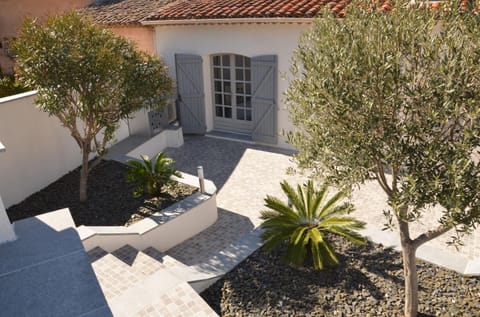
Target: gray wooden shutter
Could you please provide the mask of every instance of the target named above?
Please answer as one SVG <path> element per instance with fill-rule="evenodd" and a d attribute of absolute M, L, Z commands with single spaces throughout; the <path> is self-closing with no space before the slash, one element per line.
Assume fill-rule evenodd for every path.
<path fill-rule="evenodd" d="M 203 134 L 206 132 L 206 128 L 204 92 L 202 60 L 201 56 L 180 54 L 175 54 L 177 85 L 177 102 L 179 114 L 179 119 L 184 133 L 189 134 Z"/>
<path fill-rule="evenodd" d="M 253 120 L 252 140 L 272 144 L 277 144 L 277 104 L 276 100 L 277 92 L 277 56 L 273 55 L 266 55 L 251 58 L 252 82 L 252 86 Z"/>

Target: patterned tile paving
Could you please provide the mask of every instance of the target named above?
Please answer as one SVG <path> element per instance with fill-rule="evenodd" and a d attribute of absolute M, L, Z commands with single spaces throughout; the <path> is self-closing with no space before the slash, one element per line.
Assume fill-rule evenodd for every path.
<path fill-rule="evenodd" d="M 167 154 L 175 160 L 177 169 L 190 173 L 195 174 L 197 165 L 203 165 L 206 177 L 213 180 L 218 187 L 217 202 L 219 207 L 244 217 L 248 217 L 256 228 L 260 223 L 258 211 L 263 209 L 263 198 L 268 194 L 279 197 L 284 197 L 278 182 L 284 179 L 294 183 L 303 181 L 301 177 L 286 175 L 285 170 L 289 167 L 295 167 L 290 161 L 290 156 L 276 153 L 276 149 L 224 140 L 213 139 L 205 137 L 186 137 L 184 147 L 166 149 Z M 385 218 L 382 211 L 388 208 L 385 195 L 376 182 L 368 182 L 355 191 L 352 196 L 356 209 L 353 215 L 382 230 L 385 223 Z M 464 238 L 464 246 L 458 250 L 445 244 L 455 232 L 449 232 L 426 245 L 452 253 L 452 258 L 459 256 L 472 260 L 480 258 L 480 226 L 472 235 Z M 213 226 L 197 236 L 184 242 L 185 249 L 181 251 L 179 246 L 167 252 L 181 260 L 193 261 L 196 256 L 202 256 L 201 252 L 195 252 L 202 249 L 197 244 L 209 244 L 214 242 L 202 242 L 208 240 L 207 234 L 214 240 L 221 236 L 221 232 L 216 232 Z M 439 210 L 432 209 L 418 224 L 412 225 L 412 232 L 414 236 L 437 224 Z M 232 217 L 230 224 L 231 230 L 238 228 L 236 220 L 241 219 Z M 226 234 L 231 234 L 227 224 L 223 224 L 227 229 Z"/>
<path fill-rule="evenodd" d="M 184 266 L 185 265 L 153 248 L 147 248 L 141 252 L 128 245 L 127 245 L 109 254 L 109 253 L 98 247 L 87 252 L 102 289 L 107 300 L 111 300 L 115 297 L 120 295 L 132 287 L 141 284 L 141 281 L 161 269 Z M 217 316 L 213 311 L 193 289 L 185 281 L 167 292 L 160 294 L 133 316 L 144 317 L 210 317 Z"/>
<path fill-rule="evenodd" d="M 168 250 L 166 253 L 170 256 L 189 266 L 202 263 L 216 253 L 227 248 L 233 242 L 239 239 L 243 236 L 247 234 L 254 228 L 249 218 L 230 212 L 218 208 L 218 218 L 217 222 L 205 230 L 180 244 Z"/>
<path fill-rule="evenodd" d="M 107 254 L 92 263 L 92 267 L 107 300 L 111 299 L 121 294 L 134 285 L 140 280 L 137 274 L 133 274 L 128 265 L 127 265 L 111 254 Z"/>
<path fill-rule="evenodd" d="M 157 260 L 152 257 L 145 254 L 126 244 L 125 246 L 111 253 L 128 266 L 131 273 L 136 276 L 136 278 L 140 280 L 144 278 L 165 267 L 162 261 Z M 159 254 L 160 259 L 161 254 Z"/>
<path fill-rule="evenodd" d="M 167 293 L 163 294 L 149 305 L 137 313 L 134 317 L 213 317 L 217 316 L 216 314 L 202 299 L 187 283 L 182 283 Z"/>
<path fill-rule="evenodd" d="M 168 268 L 176 268 L 185 267 L 186 265 L 167 255 L 166 254 L 159 251 L 152 247 L 151 247 L 141 251 L 145 254 L 159 262 L 163 265 Z"/>

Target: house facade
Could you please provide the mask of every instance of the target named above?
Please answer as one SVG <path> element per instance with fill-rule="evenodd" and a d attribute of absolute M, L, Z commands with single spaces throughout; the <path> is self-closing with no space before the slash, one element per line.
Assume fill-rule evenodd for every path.
<path fill-rule="evenodd" d="M 169 67 L 177 83 L 177 106 L 179 118 L 185 133 L 207 133 L 214 131 L 240 135 L 255 142 L 289 148 L 282 132 L 291 130 L 292 126 L 284 100 L 284 94 L 289 85 L 288 76 L 293 55 L 302 34 L 308 30 L 315 17 L 325 10 L 342 17 L 350 1 L 300 0 L 192 0 L 190 1 L 176 1 L 163 6 L 141 21 L 142 25 L 155 26 L 155 42 L 156 54 L 162 57 Z M 382 0 L 377 3 L 378 9 L 386 11 L 390 9 L 389 0 Z"/>
<path fill-rule="evenodd" d="M 155 44 L 156 54 L 161 57 L 170 68 L 172 76 L 177 80 L 177 104 L 178 116 L 184 132 L 202 134 L 214 131 L 230 135 L 238 135 L 253 142 L 289 148 L 282 132 L 292 128 L 286 106 L 283 101 L 285 92 L 289 83 L 284 75 L 288 75 L 292 57 L 302 33 L 308 29 L 315 16 L 325 9 L 325 2 L 317 0 L 290 0 L 268 1 L 236 0 L 196 0 L 192 1 L 176 1 L 161 7 L 158 11 L 143 19 L 141 24 L 155 27 Z M 330 2 L 329 7 L 332 12 L 339 13 L 344 9 L 345 2 Z"/>
<path fill-rule="evenodd" d="M 282 101 L 284 93 L 288 86 L 288 81 L 281 78 L 281 74 L 288 72 L 293 52 L 297 45 L 300 36 L 308 27 L 308 22 L 289 22 L 271 21 L 261 24 L 254 21 L 246 21 L 242 23 L 218 22 L 183 24 L 172 21 L 172 25 L 155 25 L 156 51 L 170 68 L 171 74 L 177 81 L 177 104 L 178 114 L 184 133 L 194 133 L 201 134 L 212 131 L 218 131 L 243 135 L 256 142 L 288 147 L 281 135 L 282 130 L 287 130 L 291 127 L 286 108 Z"/>
<path fill-rule="evenodd" d="M 288 74 L 293 53 L 303 32 L 307 30 L 314 17 L 327 7 L 333 12 L 341 15 L 347 2 L 341 1 L 327 2 L 320 0 L 280 0 L 274 1 L 232 0 L 148 1 L 151 6 L 148 10 L 140 9 L 142 1 L 125 0 L 115 5 L 105 6 L 100 10 L 87 10 L 95 22 L 118 30 L 131 15 L 130 25 L 136 24 L 138 28 L 150 28 L 153 34 L 152 43 L 154 53 L 163 59 L 169 67 L 171 76 L 176 80 L 176 113 L 185 134 L 225 133 L 230 136 L 234 135 L 260 143 L 289 148 L 281 132 L 290 130 L 291 125 L 283 99 L 284 93 L 288 87 L 288 80 L 283 79 L 282 74 Z M 122 2 L 123 10 L 118 9 Z"/>

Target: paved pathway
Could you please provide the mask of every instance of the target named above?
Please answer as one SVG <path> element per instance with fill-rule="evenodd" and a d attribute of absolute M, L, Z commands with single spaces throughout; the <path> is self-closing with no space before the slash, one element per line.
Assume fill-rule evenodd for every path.
<path fill-rule="evenodd" d="M 185 144 L 179 148 L 169 148 L 164 152 L 176 161 L 176 169 L 196 176 L 198 165 L 203 166 L 205 177 L 213 181 L 217 187 L 217 204 L 219 208 L 219 219 L 214 225 L 198 235 L 171 249 L 167 253 L 186 264 L 191 265 L 198 264 L 235 242 L 260 225 L 259 211 L 263 209 L 263 199 L 268 194 L 283 197 L 279 183 L 285 179 L 292 183 L 303 182 L 302 176 L 294 175 L 286 175 L 286 169 L 295 165 L 291 162 L 291 152 L 274 148 L 249 144 L 245 143 L 197 136 L 185 137 Z"/>
<path fill-rule="evenodd" d="M 305 177 L 297 175 L 287 175 L 287 169 L 295 166 L 291 161 L 291 153 L 283 150 L 233 141 L 196 136 L 185 137 L 185 144 L 179 148 L 170 148 L 166 150 L 167 155 L 175 159 L 177 169 L 192 174 L 196 174 L 196 166 L 203 165 L 205 177 L 214 181 L 218 189 L 217 203 L 220 209 L 218 222 L 206 231 L 170 250 L 168 253 L 180 260 L 192 264 L 198 263 L 209 256 L 209 252 L 213 253 L 223 249 L 229 242 L 239 238 L 260 224 L 259 212 L 263 207 L 263 199 L 267 194 L 279 197 L 283 196 L 278 182 L 285 179 L 293 183 L 303 182 Z M 353 215 L 368 222 L 370 228 L 382 235 L 379 239 L 383 242 L 386 236 L 396 239 L 397 233 L 381 233 L 385 220 L 382 211 L 387 208 L 384 192 L 373 182 L 363 186 L 353 194 L 353 201 L 357 208 Z M 427 244 L 433 254 L 438 250 L 449 256 L 449 261 L 455 261 L 457 256 L 467 260 L 480 259 L 480 229 L 477 229 L 473 235 L 465 239 L 465 246 L 458 251 L 451 247 L 446 247 L 445 242 L 452 235 L 448 233 L 444 236 Z M 435 218 L 429 214 L 420 225 L 414 227 L 414 232 L 420 232 L 433 223 Z M 439 211 L 432 211 L 433 215 Z"/>
<path fill-rule="evenodd" d="M 291 161 L 291 152 L 275 148 L 206 137 L 187 137 L 183 146 L 176 149 L 170 148 L 166 150 L 167 154 L 176 160 L 176 165 L 179 170 L 192 174 L 196 174 L 196 166 L 203 165 L 205 177 L 212 180 L 218 188 L 217 204 L 220 208 L 248 217 L 256 228 L 260 224 L 259 211 L 263 209 L 263 200 L 267 194 L 282 197 L 282 192 L 279 184 L 283 179 L 293 183 L 303 181 L 303 178 L 297 175 L 287 175 L 287 169 L 295 166 Z"/>

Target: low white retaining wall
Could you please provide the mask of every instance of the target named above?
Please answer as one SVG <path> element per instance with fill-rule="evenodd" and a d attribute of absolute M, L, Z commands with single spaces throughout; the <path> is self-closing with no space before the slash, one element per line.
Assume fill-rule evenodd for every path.
<path fill-rule="evenodd" d="M 113 226 L 109 227 L 103 226 L 81 226 L 77 228 L 81 239 L 87 252 L 96 247 L 100 247 L 106 251 L 111 252 L 127 244 L 139 250 L 151 247 L 163 252 L 188 239 L 204 230 L 216 222 L 218 216 L 216 200 L 216 188 L 212 181 L 205 180 L 206 189 L 204 193 L 196 193 L 150 217 L 142 220 L 128 227 L 122 226 Z M 198 178 L 188 174 L 182 174 L 183 177 L 177 181 L 198 187 Z"/>
<path fill-rule="evenodd" d="M 180 147 L 183 143 L 183 133 L 181 127 L 171 127 L 165 130 L 164 130 L 144 143 L 128 153 L 127 152 L 127 156 L 132 158 L 139 159 L 141 155 L 147 155 L 152 158 L 162 151 L 168 147 Z"/>

